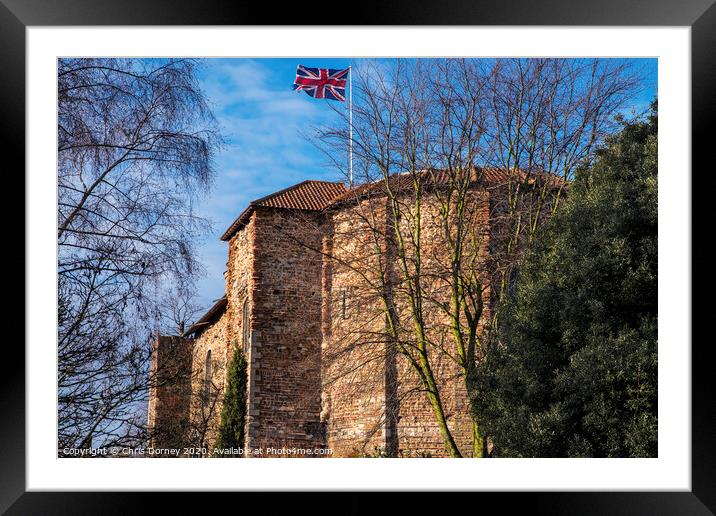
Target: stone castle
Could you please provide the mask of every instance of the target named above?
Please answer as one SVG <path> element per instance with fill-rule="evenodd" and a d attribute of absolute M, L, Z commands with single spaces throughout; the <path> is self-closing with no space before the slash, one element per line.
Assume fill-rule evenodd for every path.
<path fill-rule="evenodd" d="M 374 235 L 389 235 L 386 199 L 379 182 L 348 190 L 343 183 L 306 181 L 251 202 L 220 238 L 229 245 L 224 294 L 183 336 L 159 337 L 153 347 L 152 370 L 162 379 L 150 392 L 148 420 L 153 446 L 178 446 L 188 443 L 211 450 L 217 438 L 226 369 L 237 344 L 248 358 L 246 448 L 289 448 L 330 450 L 331 456 L 446 456 L 439 426 L 413 371 L 402 356 L 387 351 L 383 336 L 385 321 L 368 287 L 376 258 Z M 510 175 L 499 169 L 474 169 L 469 189 L 471 223 L 481 258 L 475 267 L 488 273 L 495 216 L 504 206 L 504 189 Z M 466 391 L 455 362 L 435 358 L 435 367 L 448 425 L 463 456 L 472 456 L 473 435 Z M 421 216 L 426 268 L 441 261 L 441 231 L 435 202 L 426 194 Z M 483 292 L 483 319 L 491 316 L 492 298 L 488 282 Z M 377 244 L 383 260 L 391 255 L 389 237 Z M 438 334 L 443 324 L 437 314 L 431 322 Z M 401 174 L 391 181 L 400 189 Z M 435 297 L 443 295 L 435 286 Z"/>

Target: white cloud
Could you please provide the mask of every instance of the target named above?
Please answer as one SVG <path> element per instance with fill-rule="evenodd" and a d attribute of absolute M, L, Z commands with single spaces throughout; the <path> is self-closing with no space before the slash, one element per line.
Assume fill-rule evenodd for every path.
<path fill-rule="evenodd" d="M 216 187 L 199 209 L 202 215 L 212 220 L 216 232 L 198 250 L 207 272 L 206 277 L 199 281 L 199 301 L 209 306 L 213 300 L 223 295 L 223 272 L 226 266 L 226 244 L 218 238 L 251 201 L 306 179 L 340 180 L 340 176 L 324 168 L 325 158 L 301 133 L 310 132 L 311 126 L 337 120 L 334 112 L 322 102 L 291 90 L 291 78 L 280 77 L 272 68 L 270 60 L 235 59 L 208 62 L 202 87 L 209 98 L 221 127 L 228 141 L 226 148 L 217 159 Z"/>

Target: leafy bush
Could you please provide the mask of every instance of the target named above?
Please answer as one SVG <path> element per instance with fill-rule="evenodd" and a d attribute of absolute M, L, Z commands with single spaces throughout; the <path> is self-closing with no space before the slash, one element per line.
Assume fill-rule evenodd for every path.
<path fill-rule="evenodd" d="M 479 392 L 474 405 L 481 428 L 492 439 L 498 456 L 555 457 L 649 457 L 657 455 L 657 120 L 655 103 L 648 121 L 629 123 L 598 153 L 595 162 L 579 171 L 563 207 L 544 227 L 522 265 L 513 297 L 503 307 L 498 332 L 478 370 Z"/>

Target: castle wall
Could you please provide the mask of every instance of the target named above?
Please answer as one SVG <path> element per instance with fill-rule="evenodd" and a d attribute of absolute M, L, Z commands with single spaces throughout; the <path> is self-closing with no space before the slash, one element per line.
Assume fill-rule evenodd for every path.
<path fill-rule="evenodd" d="M 246 426 L 244 434 L 246 438 L 245 447 L 250 445 L 251 437 L 255 435 L 258 427 L 255 397 L 255 378 L 260 377 L 260 373 L 256 367 L 256 360 L 259 355 L 252 344 L 254 337 L 253 326 L 255 278 L 255 249 L 257 234 L 256 214 L 254 214 L 243 228 L 236 232 L 228 242 L 228 250 L 227 269 L 225 273 L 227 303 L 226 316 L 228 320 L 226 333 L 227 359 L 227 366 L 232 357 L 231 353 L 235 345 L 245 353 L 248 364 L 247 409 Z"/>
<path fill-rule="evenodd" d="M 389 432 L 386 427 L 386 364 L 385 319 L 380 300 L 369 283 L 377 284 L 380 280 L 380 253 L 375 252 L 375 242 L 370 228 L 373 224 L 385 226 L 385 206 L 383 202 L 365 201 L 357 206 L 349 206 L 332 214 L 332 232 L 328 236 L 327 249 L 331 249 L 334 259 L 326 261 L 324 273 L 325 298 L 324 321 L 324 340 L 322 350 L 323 416 L 326 426 L 327 445 L 336 456 L 362 456 L 384 453 L 388 445 Z"/>
<path fill-rule="evenodd" d="M 313 448 L 323 445 L 320 423 L 321 270 L 322 218 L 320 214 L 284 210 L 257 208 L 254 214 L 255 222 L 252 316 L 250 426 L 248 438 L 250 448 Z"/>
<path fill-rule="evenodd" d="M 399 339 L 410 347 L 415 345 L 413 326 L 402 280 L 404 276 L 391 235 L 390 217 L 386 213 L 385 198 L 362 201 L 361 205 L 345 207 L 332 213 L 334 229 L 330 245 L 335 257 L 331 266 L 329 282 L 323 281 L 331 308 L 324 332 L 323 363 L 324 402 L 330 401 L 328 424 L 328 445 L 338 455 L 372 455 L 393 449 L 398 456 L 444 456 L 446 452 L 433 409 L 427 399 L 416 372 L 405 356 L 399 353 L 391 354 L 386 343 L 385 312 L 377 288 L 381 271 L 386 275 L 403 329 Z M 450 430 L 464 457 L 472 454 L 472 426 L 463 374 L 455 360 L 456 350 L 449 317 L 433 303 L 426 301 L 424 311 L 429 332 L 428 351 Z M 449 303 L 451 292 L 449 286 L 450 259 L 438 203 L 427 193 L 421 206 L 421 270 L 426 279 L 423 285 L 427 299 Z M 473 234 L 467 240 L 472 243 L 463 250 L 463 260 L 469 260 L 479 268 L 486 258 L 489 244 L 489 198 L 485 191 L 473 191 L 466 212 Z M 401 231 L 408 236 L 415 214 L 404 208 Z M 483 320 L 489 318 L 490 292 L 487 283 L 483 292 L 484 311 Z M 383 233 L 377 252 L 372 227 Z M 407 255 L 414 255 L 414 248 L 406 238 Z M 414 273 L 413 265 L 408 263 L 409 273 Z"/>
<path fill-rule="evenodd" d="M 150 400 L 148 410 L 148 428 L 150 439 L 150 446 L 165 448 L 181 448 L 185 445 L 189 427 L 189 409 L 191 393 L 191 365 L 193 341 L 179 337 L 161 336 L 152 345 L 152 358 L 150 366 Z"/>
<path fill-rule="evenodd" d="M 192 359 L 191 389 L 192 393 L 190 403 L 190 431 L 188 445 L 197 448 L 206 448 L 210 455 L 217 440 L 223 401 L 223 396 L 227 366 L 231 357 L 228 337 L 230 322 L 228 313 L 224 312 L 218 320 L 211 325 L 195 339 L 193 348 Z M 209 366 L 211 374 L 207 377 L 206 372 L 208 358 L 211 362 Z"/>
<path fill-rule="evenodd" d="M 227 346 L 232 342 L 242 345 L 243 327 L 243 311 L 244 303 L 248 301 L 249 315 L 249 325 L 253 308 L 253 303 L 255 252 L 257 225 L 255 213 L 245 226 L 234 234 L 228 243 L 227 269 L 225 273 L 227 304 L 227 315 L 231 322 L 227 329 Z M 246 348 L 245 352 L 250 353 L 250 348 Z"/>
<path fill-rule="evenodd" d="M 321 215 L 284 210 L 256 209 L 249 222 L 230 239 L 226 274 L 227 307 L 222 317 L 197 336 L 193 354 L 191 420 L 195 445 L 206 444 L 212 450 L 218 434 L 226 370 L 235 343 L 245 350 L 249 364 L 247 403 L 247 448 L 315 448 L 324 444 L 320 423 L 321 271 L 322 263 L 320 252 L 323 229 Z M 212 350 L 212 381 L 214 398 L 207 402 L 203 394 L 207 353 Z M 244 314 L 248 314 L 248 343 L 244 346 Z"/>
<path fill-rule="evenodd" d="M 227 368 L 233 356 L 234 345 L 243 346 L 244 303 L 247 303 L 250 322 L 252 300 L 255 226 L 254 217 L 228 241 L 227 269 L 225 273 L 227 305 L 224 311 L 219 318 L 197 333 L 193 346 L 191 376 L 190 425 L 188 444 L 196 448 L 206 448 L 206 454 L 211 455 L 217 442 L 222 410 Z M 207 358 L 211 352 L 210 377 L 210 385 L 207 389 Z M 247 396 L 249 406 L 251 401 L 251 383 L 250 381 Z M 245 351 L 250 361 L 251 348 L 247 345 Z M 251 412 L 248 410 L 247 427 L 251 421 Z"/>
<path fill-rule="evenodd" d="M 331 448 L 334 456 L 367 456 L 387 453 L 400 456 L 444 456 L 446 452 L 435 416 L 413 367 L 387 340 L 385 309 L 378 291 L 387 286 L 403 327 L 399 340 L 407 345 L 415 345 L 401 268 L 391 230 L 391 218 L 385 198 L 375 198 L 342 207 L 327 214 L 256 207 L 247 223 L 228 240 L 225 312 L 196 336 L 196 340 L 173 358 L 188 356 L 191 364 L 188 384 L 152 394 L 150 405 L 150 426 L 168 428 L 177 421 L 189 421 L 190 445 L 207 445 L 210 452 L 216 442 L 226 371 L 234 344 L 244 347 L 249 363 L 246 446 L 250 448 Z M 426 305 L 430 357 L 450 429 L 464 457 L 472 454 L 472 426 L 463 374 L 454 359 L 456 354 L 449 318 L 430 300 Z M 422 273 L 430 278 L 423 285 L 429 299 L 448 303 L 451 294 L 446 274 L 451 264 L 437 201 L 427 193 L 422 206 Z M 490 197 L 484 190 L 475 190 L 466 213 L 474 232 L 462 254 L 485 279 L 483 322 L 491 316 L 490 288 L 484 269 L 490 263 Z M 171 354 L 161 349 L 177 350 L 180 342 L 168 341 L 166 348 L 159 347 L 153 360 L 161 366 Z M 211 349 L 211 399 L 205 399 L 206 356 Z M 405 234 L 414 214 L 407 210 L 401 222 Z M 376 241 L 374 227 L 382 234 Z"/>

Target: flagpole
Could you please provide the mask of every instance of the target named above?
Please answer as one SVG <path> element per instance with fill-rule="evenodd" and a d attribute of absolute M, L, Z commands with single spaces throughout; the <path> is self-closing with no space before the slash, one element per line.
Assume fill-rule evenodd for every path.
<path fill-rule="evenodd" d="M 353 186 L 353 134 L 352 111 L 352 65 L 349 65 L 349 187 L 352 188 Z"/>

